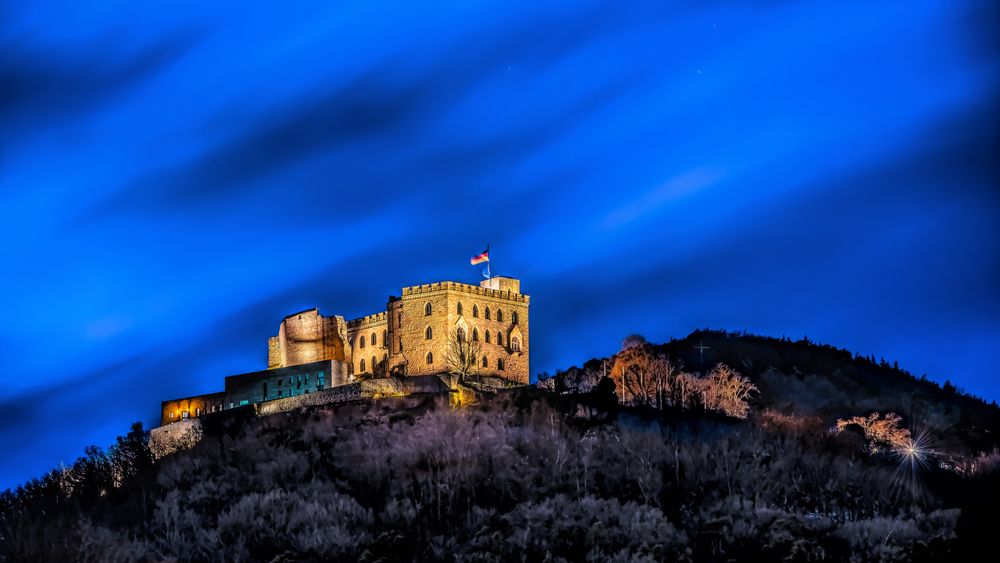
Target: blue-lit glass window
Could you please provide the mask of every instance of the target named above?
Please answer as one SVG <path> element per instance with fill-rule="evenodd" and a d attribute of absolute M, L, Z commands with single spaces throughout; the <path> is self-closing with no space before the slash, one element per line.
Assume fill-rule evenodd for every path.
<path fill-rule="evenodd" d="M 239 404 L 241 405 L 239 406 L 244 406 L 249 404 L 249 401 L 247 400 L 241 400 Z"/>

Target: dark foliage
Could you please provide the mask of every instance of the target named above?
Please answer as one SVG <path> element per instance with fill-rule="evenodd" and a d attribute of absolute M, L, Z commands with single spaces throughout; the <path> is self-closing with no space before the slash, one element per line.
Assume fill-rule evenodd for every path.
<path fill-rule="evenodd" d="M 964 466 L 941 464 L 942 457 L 913 469 L 890 450 L 871 455 L 859 433 L 831 431 L 830 417 L 856 413 L 870 402 L 861 395 L 848 402 L 807 397 L 796 411 L 778 408 L 794 392 L 768 387 L 746 421 L 702 410 L 625 408 L 617 404 L 613 382 L 598 378 L 581 393 L 578 377 L 553 393 L 531 388 L 500 392 L 471 407 L 456 410 L 434 397 L 411 397 L 314 408 L 254 419 L 241 412 L 208 421 L 201 444 L 152 464 L 141 427 L 136 426 L 106 452 L 92 447 L 75 464 L 0 495 L 0 561 L 401 561 L 424 560 L 459 561 L 685 561 L 921 561 L 989 559 L 993 531 L 999 526 L 1000 452 L 967 457 Z M 732 362 L 760 384 L 763 374 L 829 374 L 840 369 L 834 389 L 865 388 L 888 401 L 889 390 L 918 390 L 925 404 L 940 410 L 954 403 L 967 412 L 957 417 L 958 424 L 991 424 L 990 406 L 832 349 L 811 360 L 814 345 L 761 339 L 753 357 L 731 342 L 756 342 L 752 337 L 705 332 L 692 338 L 713 348 L 712 362 Z M 661 348 L 679 361 L 689 342 L 674 341 Z M 592 375 L 602 368 L 599 360 L 583 367 Z M 996 425 L 983 427 L 983 436 L 999 430 Z"/>

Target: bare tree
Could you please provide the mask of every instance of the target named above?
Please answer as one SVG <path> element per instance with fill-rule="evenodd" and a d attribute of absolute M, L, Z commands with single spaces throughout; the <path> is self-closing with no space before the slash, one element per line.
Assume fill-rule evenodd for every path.
<path fill-rule="evenodd" d="M 857 416 L 847 419 L 838 419 L 836 425 L 837 431 L 843 431 L 847 426 L 854 425 L 861 427 L 869 444 L 870 453 L 878 453 L 885 445 L 894 449 L 905 448 L 910 442 L 910 431 L 900 427 L 901 417 L 893 412 L 888 412 L 883 416 L 876 411 L 866 416 Z"/>
<path fill-rule="evenodd" d="M 725 364 L 718 363 L 702 381 L 702 402 L 706 408 L 718 411 L 730 416 L 741 418 L 746 418 L 749 411 L 748 400 L 753 392 L 757 392 L 758 388 L 747 378 Z"/>
<path fill-rule="evenodd" d="M 681 370 L 663 355 L 654 354 L 651 348 L 641 336 L 633 335 L 624 340 L 621 351 L 617 354 L 612 369 L 611 375 L 622 402 L 627 404 L 652 406 L 662 410 L 674 402 L 675 382 Z"/>
<path fill-rule="evenodd" d="M 479 374 L 479 361 L 481 350 L 480 341 L 471 339 L 465 331 L 459 329 L 450 333 L 448 339 L 448 347 L 445 359 L 446 366 L 449 373 L 458 377 L 459 382 L 465 382 L 470 376 Z"/>

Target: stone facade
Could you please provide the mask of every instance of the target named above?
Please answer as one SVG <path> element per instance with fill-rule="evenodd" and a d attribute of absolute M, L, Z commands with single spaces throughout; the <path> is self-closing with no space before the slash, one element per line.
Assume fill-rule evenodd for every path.
<path fill-rule="evenodd" d="M 349 321 L 340 316 L 323 317 L 316 308 L 286 316 L 279 325 L 278 334 L 268 339 L 268 370 L 226 377 L 224 392 L 164 401 L 161 406 L 161 421 L 164 425 L 222 410 L 260 404 L 338 387 L 358 381 L 391 376 L 411 377 L 442 374 L 448 371 L 447 358 L 451 344 L 460 332 L 481 347 L 472 374 L 487 379 L 494 378 L 526 385 L 530 377 L 529 310 L 530 298 L 520 292 L 520 280 L 497 275 L 476 285 L 454 282 L 440 282 L 402 288 L 401 296 L 390 296 L 384 310 Z"/>
<path fill-rule="evenodd" d="M 390 297 L 385 310 L 343 323 L 343 317 L 322 317 L 315 308 L 286 317 L 279 327 L 279 334 L 268 341 L 269 369 L 320 359 L 331 359 L 347 362 L 349 376 L 423 375 L 447 371 L 446 358 L 450 341 L 459 329 L 480 342 L 481 352 L 477 365 L 479 375 L 499 377 L 521 383 L 528 383 L 530 374 L 529 355 L 529 296 L 520 293 L 520 280 L 497 275 L 476 285 L 453 282 L 441 282 L 403 288 L 401 297 Z"/>

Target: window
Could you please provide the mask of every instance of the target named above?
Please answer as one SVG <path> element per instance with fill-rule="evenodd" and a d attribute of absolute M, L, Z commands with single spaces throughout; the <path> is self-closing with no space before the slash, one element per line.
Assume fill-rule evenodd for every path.
<path fill-rule="evenodd" d="M 169 417 L 172 421 L 175 417 L 175 414 L 176 413 L 172 412 L 169 415 Z"/>
<path fill-rule="evenodd" d="M 387 331 L 383 330 L 382 338 L 383 346 L 384 347 L 388 346 Z"/>
<path fill-rule="evenodd" d="M 432 352 L 428 352 L 426 355 L 426 363 L 428 364 L 432 364 L 433 362 L 433 356 Z"/>
<path fill-rule="evenodd" d="M 373 373 L 374 374 L 378 368 L 378 364 L 377 364 L 375 356 L 371 356 L 371 369 Z"/>
<path fill-rule="evenodd" d="M 511 313 L 511 323 L 515 325 L 518 324 L 518 315 L 516 311 Z"/>
<path fill-rule="evenodd" d="M 479 314 L 478 305 L 476 304 L 474 304 L 472 312 L 472 316 L 475 318 L 478 318 Z"/>
<path fill-rule="evenodd" d="M 400 312 L 397 317 L 397 328 L 401 328 L 402 326 L 402 316 Z"/>
<path fill-rule="evenodd" d="M 279 389 L 278 392 L 278 398 L 281 398 L 283 395 L 283 391 Z"/>
<path fill-rule="evenodd" d="M 479 338 L 478 328 L 474 328 L 472 334 L 472 341 L 478 342 Z"/>
<path fill-rule="evenodd" d="M 232 408 L 234 407 L 234 403 L 232 402 L 230 402 L 230 407 L 228 408 Z"/>
<path fill-rule="evenodd" d="M 360 373 L 364 373 L 365 371 L 366 364 L 364 359 L 362 359 L 360 360 L 359 371 Z"/>
<path fill-rule="evenodd" d="M 431 327 L 429 325 L 425 330 L 425 339 L 427 340 L 431 340 L 433 336 L 433 332 Z"/>
<path fill-rule="evenodd" d="M 496 340 L 497 345 L 503 346 L 503 338 L 502 334 L 499 330 L 497 333 Z"/>
<path fill-rule="evenodd" d="M 488 360 L 486 356 L 484 354 L 482 361 L 482 367 L 484 367 L 484 368 L 488 367 Z"/>
<path fill-rule="evenodd" d="M 283 384 L 282 383 L 283 380 L 279 378 L 277 381 L 277 383 L 279 386 Z"/>
<path fill-rule="evenodd" d="M 496 319 L 498 322 L 502 322 L 503 320 L 503 315 L 502 310 L 498 309 L 496 313 Z"/>
<path fill-rule="evenodd" d="M 503 358 L 498 358 L 497 363 L 497 370 L 504 370 L 504 363 L 502 359 Z"/>
<path fill-rule="evenodd" d="M 371 344 L 373 347 L 377 345 L 377 335 L 374 331 L 371 335 Z"/>
<path fill-rule="evenodd" d="M 190 415 L 189 416 L 189 411 L 185 410 L 186 411 L 182 411 L 181 416 L 182 419 L 188 419 Z"/>
<path fill-rule="evenodd" d="M 241 400 L 239 403 L 240 406 L 244 406 L 249 404 L 249 400 Z"/>
<path fill-rule="evenodd" d="M 425 304 L 424 311 L 425 316 L 431 316 L 432 312 L 432 306 L 429 302 Z"/>
<path fill-rule="evenodd" d="M 200 408 L 196 408 L 196 415 L 194 416 L 201 416 L 201 410 Z"/>
<path fill-rule="evenodd" d="M 516 352 L 520 352 L 521 351 L 520 342 L 519 338 L 515 336 L 516 337 L 512 337 L 510 343 L 512 351 Z"/>
<path fill-rule="evenodd" d="M 458 315 L 460 316 L 463 314 L 463 310 L 462 303 L 458 301 L 456 309 Z"/>
<path fill-rule="evenodd" d="M 262 396 L 266 401 L 268 389 L 267 388 L 267 382 L 263 382 L 262 385 Z"/>
<path fill-rule="evenodd" d="M 490 308 L 487 306 L 484 311 L 484 317 L 487 321 L 491 319 L 491 315 Z"/>
<path fill-rule="evenodd" d="M 459 340 L 461 341 L 465 341 L 466 340 L 466 336 L 465 329 L 461 326 L 457 328 L 457 335 Z"/>
<path fill-rule="evenodd" d="M 360 338 L 360 343 L 359 341 L 360 348 L 365 348 L 366 343 L 365 338 L 366 337 L 362 335 Z"/>
<path fill-rule="evenodd" d="M 398 349 L 400 353 L 403 352 L 403 341 L 402 337 L 399 337 L 399 344 Z"/>
<path fill-rule="evenodd" d="M 488 330 L 484 332 L 485 342 L 485 343 L 489 344 L 491 341 L 491 334 Z"/>

